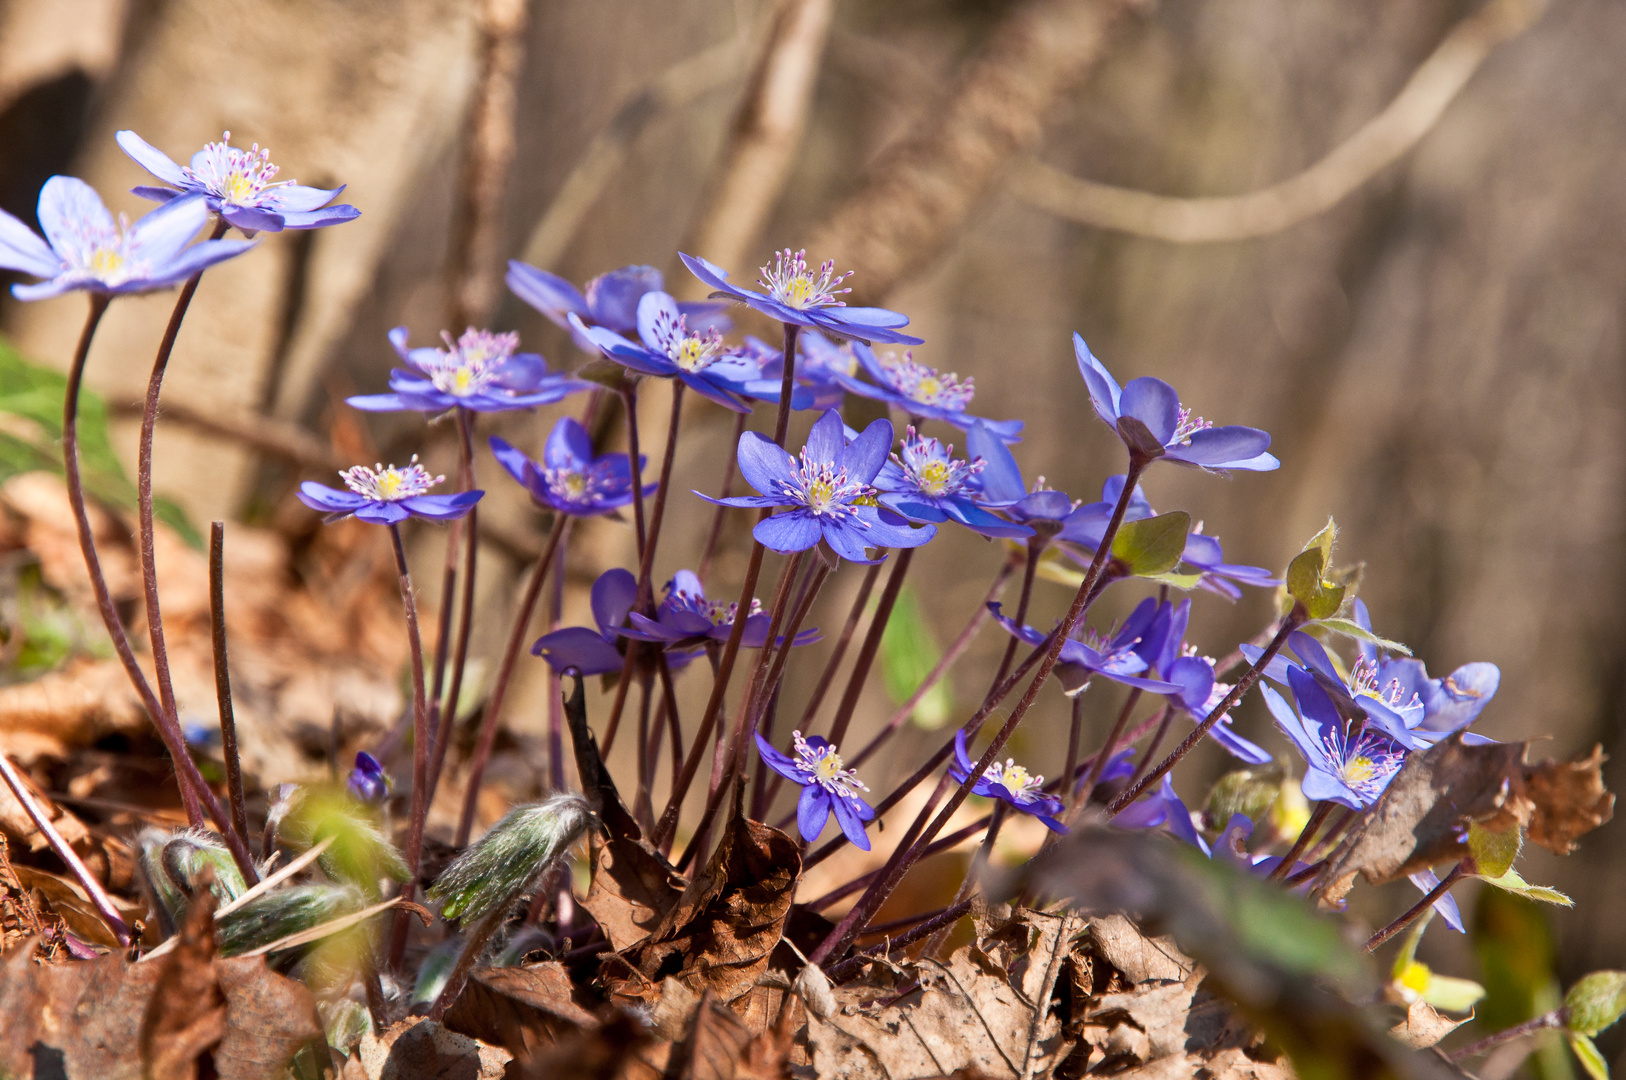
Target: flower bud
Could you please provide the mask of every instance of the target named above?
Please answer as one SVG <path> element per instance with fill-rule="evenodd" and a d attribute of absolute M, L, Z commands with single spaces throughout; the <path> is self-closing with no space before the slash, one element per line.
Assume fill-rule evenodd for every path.
<path fill-rule="evenodd" d="M 173 934 L 183 921 L 191 897 L 207 875 L 211 881 L 211 890 L 223 905 L 245 892 L 247 886 L 233 858 L 219 836 L 202 830 L 181 830 L 173 832 L 149 827 L 142 830 L 137 839 L 141 874 L 165 934 Z"/>
<path fill-rule="evenodd" d="M 356 754 L 354 767 L 347 781 L 347 791 L 361 803 L 371 806 L 381 805 L 387 798 L 391 787 L 389 778 L 378 760 L 364 750 Z"/>
<path fill-rule="evenodd" d="M 222 956 L 233 956 L 267 945 L 356 911 L 364 906 L 360 892 L 348 885 L 310 884 L 290 887 L 263 895 L 218 920 L 217 935 Z"/>
<path fill-rule="evenodd" d="M 1241 769 L 1226 773 L 1217 780 L 1211 788 L 1203 811 L 1203 823 L 1206 830 L 1217 831 L 1223 829 L 1235 813 L 1256 821 L 1273 806 L 1282 790 L 1282 776 L 1279 770 L 1268 767 L 1264 769 Z"/>
<path fill-rule="evenodd" d="M 333 842 L 318 858 L 319 866 L 332 878 L 354 885 L 374 900 L 380 895 L 379 883 L 381 879 L 404 881 L 409 874 L 404 859 L 383 834 L 365 807 L 347 792 L 325 787 L 305 787 L 293 799 L 276 827 L 277 839 L 297 849 L 307 849 L 329 838 Z"/>
<path fill-rule="evenodd" d="M 1569 1031 L 1588 1036 L 1594 1035 L 1615 1023 L 1626 1010 L 1626 971 L 1600 971 L 1589 974 L 1572 985 L 1564 1000 L 1567 1015 L 1566 1026 Z"/>
<path fill-rule="evenodd" d="M 585 800 L 574 794 L 557 794 L 537 804 L 515 808 L 445 870 L 426 895 L 432 900 L 443 901 L 442 916 L 468 925 L 497 908 L 504 907 L 529 890 L 539 877 L 557 863 L 596 820 Z"/>

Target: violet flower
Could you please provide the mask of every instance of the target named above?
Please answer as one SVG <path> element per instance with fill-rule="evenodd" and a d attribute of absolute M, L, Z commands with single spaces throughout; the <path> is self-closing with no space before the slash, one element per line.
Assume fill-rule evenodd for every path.
<path fill-rule="evenodd" d="M 1279 468 L 1279 461 L 1267 452 L 1271 437 L 1262 430 L 1241 426 L 1215 427 L 1180 404 L 1176 391 L 1167 382 L 1151 377 L 1136 378 L 1121 388 L 1106 369 L 1091 353 L 1080 335 L 1074 333 L 1074 343 L 1078 366 L 1098 416 L 1116 431 L 1132 453 L 1148 459 L 1164 458 L 1174 463 L 1212 471 L 1240 470 L 1267 471 Z"/>
<path fill-rule="evenodd" d="M 1232 690 L 1234 685 L 1217 681 L 1213 659 L 1199 655 L 1194 647 L 1185 646 L 1183 640 L 1188 625 L 1191 602 L 1187 598 L 1170 609 L 1168 630 L 1163 648 L 1153 662 L 1155 669 L 1160 676 L 1181 687 L 1177 692 L 1169 695 L 1171 705 L 1182 709 L 1197 723 L 1204 721 Z M 1232 728 L 1233 710 L 1218 721 L 1209 731 L 1209 736 L 1230 754 L 1249 764 L 1262 765 L 1274 760 L 1269 752 L 1239 735 Z"/>
<path fill-rule="evenodd" d="M 590 603 L 597 630 L 581 627 L 564 628 L 542 636 L 533 645 L 530 652 L 543 658 L 556 673 L 575 667 L 585 676 L 618 672 L 622 669 L 624 656 L 620 648 L 620 631 L 637 600 L 637 584 L 635 576 L 625 569 L 615 568 L 602 573 L 591 588 Z"/>
<path fill-rule="evenodd" d="M 731 392 L 745 398 L 777 404 L 782 390 L 783 352 L 754 336 L 747 335 L 742 345 L 719 356 L 708 369 L 708 374 Z M 800 365 L 794 375 L 791 408 L 798 411 L 813 408 L 827 409 L 840 406 L 843 392 L 838 388 L 834 399 L 802 379 Z"/>
<path fill-rule="evenodd" d="M 1373 682 L 1377 687 L 1391 688 L 1392 695 L 1406 701 L 1416 700 L 1422 705 L 1421 718 L 1410 725 L 1412 737 L 1423 745 L 1431 745 L 1473 723 L 1497 692 L 1500 676 L 1498 665 L 1487 662 L 1473 662 L 1459 667 L 1443 678 L 1430 678 L 1422 660 L 1410 658 L 1389 658 L 1370 642 L 1358 642 L 1360 654 L 1367 668 L 1375 673 Z M 1354 606 L 1354 621 L 1369 632 L 1372 628 L 1368 611 L 1363 601 L 1356 599 Z M 1463 740 L 1466 745 L 1484 745 L 1495 741 L 1472 732 L 1464 732 Z"/>
<path fill-rule="evenodd" d="M 187 194 L 202 194 L 211 211 L 246 234 L 318 228 L 354 220 L 361 212 L 351 205 L 329 205 L 345 188 L 323 189 L 273 179 L 280 170 L 270 162 L 270 151 L 255 144 L 248 150 L 231 147 L 229 130 L 218 143 L 209 143 L 191 157 L 189 167 L 180 165 L 130 130 L 117 131 L 114 139 L 129 157 L 168 186 L 143 186 L 132 189 L 136 195 L 162 203 Z"/>
<path fill-rule="evenodd" d="M 823 410 L 841 407 L 845 399 L 847 381 L 857 375 L 858 363 L 850 341 L 837 343 L 818 331 L 804 330 L 798 337 L 798 357 L 794 374 L 795 381 L 812 395 L 811 407 Z M 772 369 L 782 373 L 782 368 L 765 364 L 763 370 L 766 376 Z M 774 355 L 782 366 L 783 350 L 774 350 Z M 747 338 L 748 344 L 754 339 Z"/>
<path fill-rule="evenodd" d="M 961 379 L 954 373 L 944 373 L 916 362 L 909 350 L 900 354 L 890 350 L 878 357 L 871 347 L 861 341 L 854 341 L 850 348 L 859 365 L 874 383 L 863 382 L 851 376 L 834 375 L 847 391 L 894 406 L 911 416 L 944 422 L 965 431 L 979 421 L 1004 442 L 1019 442 L 1024 423 L 1019 420 L 997 421 L 977 418 L 966 412 L 975 393 L 972 378 Z"/>
<path fill-rule="evenodd" d="M 431 476 L 414 455 L 406 467 L 376 465 L 372 468 L 357 465 L 339 473 L 349 490 L 342 491 L 309 480 L 301 485 L 298 496 L 305 505 L 324 513 L 328 522 L 352 515 L 361 520 L 373 523 L 393 525 L 413 517 L 437 521 L 445 521 L 461 518 L 483 497 L 484 491 L 475 490 L 446 495 L 429 495 L 429 489 L 445 480 L 444 476 Z"/>
<path fill-rule="evenodd" d="M 369 412 L 410 411 L 437 413 L 460 407 L 479 413 L 503 412 L 554 403 L 575 392 L 592 388 L 590 383 L 550 370 L 540 354 L 518 352 L 518 335 L 469 328 L 455 342 L 447 332 L 442 335 L 446 348 L 409 348 L 407 327 L 396 327 L 387 336 L 408 369 L 392 369 L 389 382 L 392 393 L 347 397 L 350 406 Z"/>
<path fill-rule="evenodd" d="M 1420 745 L 1411 731 L 1423 720 L 1424 706 L 1415 693 L 1410 693 L 1393 678 L 1386 685 L 1379 682 L 1376 668 L 1363 656 L 1351 667 L 1347 680 L 1318 641 L 1302 630 L 1289 635 L 1288 648 L 1302 663 L 1295 666 L 1279 653 L 1264 670 L 1264 677 L 1280 683 L 1285 683 L 1298 694 L 1295 677 L 1300 675 L 1320 685 L 1330 702 L 1346 720 L 1375 726 L 1408 751 Z M 1256 663 L 1264 652 L 1256 646 L 1244 643 L 1239 649 L 1246 659 Z"/>
<path fill-rule="evenodd" d="M 637 304 L 647 292 L 664 290 L 663 276 L 658 269 L 645 265 L 631 265 L 606 272 L 591 280 L 581 289 L 557 275 L 518 260 L 509 260 L 506 282 L 515 295 L 563 329 L 571 330 L 573 340 L 584 352 L 597 353 L 597 347 L 571 328 L 569 316 L 574 314 L 589 326 L 601 326 L 618 333 L 628 333 L 637 330 Z M 729 321 L 721 315 L 722 305 L 715 302 L 684 302 L 678 308 L 688 319 L 691 327 L 702 330 L 711 327 L 726 332 Z"/>
<path fill-rule="evenodd" d="M 968 428 L 967 454 L 984 462 L 978 480 L 981 491 L 978 500 L 984 507 L 996 507 L 1016 521 L 1042 531 L 1048 536 L 1056 535 L 1080 504 L 1063 493 L 1049 488 L 1043 476 L 1039 476 L 1030 490 L 1008 445 L 989 430 L 984 422 L 976 422 Z"/>
<path fill-rule="evenodd" d="M 1165 774 L 1160 788 L 1126 807 L 1113 817 L 1112 824 L 1127 828 L 1153 828 L 1164 826 L 1177 837 L 1198 848 L 1207 856 L 1212 857 L 1212 849 L 1196 829 L 1191 813 L 1175 791 L 1170 774 Z"/>
<path fill-rule="evenodd" d="M 976 479 L 985 464 L 981 457 L 969 461 L 953 459 L 953 448 L 934 438 L 918 434 L 913 426 L 908 426 L 898 451 L 882 466 L 874 481 L 880 504 L 914 523 L 940 523 L 952 520 L 988 538 L 1024 538 L 1034 535 L 1033 528 L 1004 521 L 978 506 L 976 498 L 980 487 Z M 979 420 L 975 427 L 986 431 Z"/>
<path fill-rule="evenodd" d="M 674 299 L 662 291 L 646 292 L 637 304 L 637 327 L 641 345 L 608 328 L 588 326 L 575 312 L 567 316 L 571 329 L 606 356 L 638 374 L 676 378 L 701 395 L 736 412 L 748 412 L 751 406 L 740 399 L 741 388 L 719 377 L 711 368 L 727 350 L 720 332 L 714 328 L 693 332 Z"/>
<path fill-rule="evenodd" d="M 912 548 L 924 544 L 935 535 L 935 526 L 912 529 L 882 520 L 871 484 L 883 465 L 892 440 L 892 427 L 887 420 L 876 420 L 848 445 L 840 415 L 832 409 L 815 422 L 797 459 L 770 440 L 754 432 L 743 433 L 737 450 L 740 473 L 761 495 L 718 499 L 694 492 L 712 504 L 736 507 L 788 507 L 788 512 L 777 514 L 757 523 L 752 535 L 768 549 L 783 553 L 807 550 L 823 540 L 839 556 L 854 562 L 870 562 L 864 548 Z"/>
<path fill-rule="evenodd" d="M 1346 721 L 1323 687 L 1303 669 L 1293 667 L 1289 674 L 1298 709 L 1293 709 L 1272 686 L 1261 687 L 1269 711 L 1303 756 L 1308 768 L 1301 784 L 1306 799 L 1334 801 L 1352 809 L 1361 810 L 1379 798 L 1404 762 L 1406 748 L 1380 731 Z"/>
<path fill-rule="evenodd" d="M 217 263 L 250 249 L 248 241 L 206 240 L 186 246 L 208 221 L 209 211 L 201 197 L 177 198 L 130 223 L 122 214 L 116 221 L 92 187 L 77 178 L 53 175 L 41 189 L 37 209 L 44 240 L 16 217 L 0 210 L 0 269 L 20 271 L 45 280 L 32 285 L 14 284 L 12 294 L 25 301 L 46 299 L 77 290 L 107 295 L 146 292 L 171 286 Z"/>
<path fill-rule="evenodd" d="M 668 649 L 684 650 L 708 643 L 723 643 L 730 636 L 737 613 L 737 603 L 708 599 L 699 578 L 691 571 L 679 570 L 665 586 L 665 596 L 658 606 L 655 620 L 635 611 L 629 614 L 630 627 L 621 629 L 622 636 L 662 644 Z M 771 619 L 753 597 L 742 634 L 741 644 L 748 648 L 760 648 L 766 643 Z M 817 628 L 800 631 L 792 643 L 797 646 L 814 643 L 821 637 Z"/>
<path fill-rule="evenodd" d="M 368 752 L 360 751 L 356 754 L 354 766 L 347 780 L 347 791 L 361 803 L 375 806 L 383 803 L 388 796 L 390 788 L 390 781 L 380 762 Z"/>
<path fill-rule="evenodd" d="M 1044 777 L 1030 773 L 1010 759 L 1003 764 L 992 763 L 977 779 L 972 788 L 973 793 L 983 797 L 997 799 L 1020 811 L 1036 817 L 1053 831 L 1066 834 L 1069 830 L 1057 819 L 1066 807 L 1062 800 L 1043 791 Z M 949 767 L 949 775 L 963 784 L 972 773 L 976 763 L 968 754 L 964 730 L 955 734 L 955 760 Z"/>
<path fill-rule="evenodd" d="M 794 758 L 784 755 L 767 742 L 760 733 L 754 733 L 760 756 L 767 766 L 784 778 L 802 786 L 797 809 L 798 829 L 804 840 L 811 843 L 822 833 L 832 812 L 847 840 L 863 850 L 871 849 L 863 824 L 874 819 L 876 811 L 857 794 L 869 790 L 857 777 L 854 771 L 846 768 L 835 747 L 822 737 L 816 736 L 804 739 L 800 731 L 792 731 Z"/>
<path fill-rule="evenodd" d="M 807 265 L 804 251 L 776 251 L 773 267 L 761 267 L 759 282 L 765 293 L 740 288 L 728 282 L 728 272 L 704 259 L 680 253 L 680 257 L 691 272 L 714 291 L 711 296 L 737 300 L 777 321 L 863 341 L 918 345 L 922 340 L 900 332 L 910 322 L 906 316 L 886 309 L 870 307 L 848 307 L 837 297 L 851 290 L 837 287 L 851 274 L 835 275 L 833 261 L 826 261 L 816 272 Z"/>
<path fill-rule="evenodd" d="M 1084 637 L 1070 636 L 1063 642 L 1054 672 L 1069 697 L 1085 689 L 1094 676 L 1099 675 L 1131 687 L 1158 694 L 1176 694 L 1183 688 L 1171 681 L 1144 676 L 1163 647 L 1169 624 L 1168 612 L 1160 612 L 1156 599 L 1144 599 L 1110 638 L 1104 638 L 1085 627 L 1076 627 L 1073 633 Z M 1046 641 L 1047 635 L 1030 626 L 1019 626 L 1001 611 L 1001 604 L 994 602 L 987 605 L 995 619 L 1008 631 L 1029 645 L 1038 646 Z"/>
<path fill-rule="evenodd" d="M 633 482 L 628 454 L 622 453 L 594 455 L 587 431 L 572 417 L 562 417 L 556 422 L 545 445 L 541 462 L 535 461 L 500 438 L 492 435 L 488 442 L 495 458 L 540 504 L 577 518 L 606 514 L 633 501 Z M 644 495 L 652 494 L 659 485 L 652 483 L 645 485 Z"/>

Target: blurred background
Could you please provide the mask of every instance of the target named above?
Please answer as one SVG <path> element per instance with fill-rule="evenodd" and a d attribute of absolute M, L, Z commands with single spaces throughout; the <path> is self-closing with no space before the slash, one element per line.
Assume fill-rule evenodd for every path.
<path fill-rule="evenodd" d="M 362 417 L 340 399 L 381 389 L 394 357 L 384 334 L 405 324 L 418 344 L 470 322 L 514 330 L 558 367 L 586 362 L 563 333 L 501 288 L 503 261 L 519 257 L 578 282 L 630 262 L 661 267 L 673 292 L 700 297 L 674 252 L 705 254 L 742 280 L 785 245 L 855 271 L 853 300 L 902 310 L 925 341 L 917 360 L 976 380 L 975 414 L 1028 422 L 1016 454 L 1025 472 L 1088 502 L 1123 464 L 1119 443 L 1091 414 L 1068 340 L 1078 330 L 1117 377 L 1163 376 L 1199 414 L 1270 430 L 1282 470 L 1226 480 L 1160 467 L 1144 485 L 1158 510 L 1188 509 L 1237 561 L 1278 569 L 1333 515 L 1342 562 L 1366 561 L 1363 595 L 1381 634 L 1407 642 L 1437 675 L 1475 659 L 1501 665 L 1502 688 L 1478 728 L 1497 739 L 1544 737 L 1534 756 L 1571 756 L 1602 742 L 1612 787 L 1621 788 L 1626 680 L 1622 316 L 1626 311 L 1626 8 L 1610 0 L 898 0 L 885 4 L 803 0 L 529 2 L 522 0 L 0 0 L 0 206 L 32 224 L 39 185 L 58 171 L 85 177 L 118 210 L 145 209 L 126 189 L 147 180 L 111 139 L 127 127 L 179 160 L 222 133 L 270 148 L 284 179 L 345 189 L 361 219 L 320 233 L 285 233 L 205 276 L 169 369 L 155 483 L 196 524 L 220 517 L 275 548 L 262 565 L 315 592 L 316 518 L 290 498 L 295 485 L 349 462 L 422 455 L 440 473 L 455 463 L 452 431 L 410 414 Z M 292 772 L 375 739 L 398 712 L 400 649 L 389 623 L 322 648 L 356 662 L 310 692 L 248 703 L 264 726 L 318 731 L 263 771 Z M 1626 964 L 1626 831 L 1610 827 L 1565 861 L 1529 855 L 1524 876 L 1571 892 L 1578 905 L 1553 916 L 1561 975 Z M 486 458 L 477 657 L 488 673 L 502 644 L 517 573 L 540 546 L 539 516 Z M 136 405 L 172 298 L 164 294 L 115 303 L 91 356 L 89 384 L 107 400 L 113 450 L 133 460 Z M 711 516 L 687 490 L 718 491 L 730 458 L 730 415 L 704 404 L 689 408 L 657 581 L 695 560 Z M 947 527 L 910 570 L 924 625 L 945 645 L 978 607 L 1005 550 Z M 30 362 L 64 368 L 83 313 L 79 297 L 26 305 L 0 296 L 0 333 Z M 548 691 L 535 661 L 522 662 L 503 797 L 536 789 Z M 585 588 L 601 570 L 632 561 L 631 528 L 610 520 L 580 530 L 569 552 L 564 624 L 586 622 Z M 1198 593 L 1192 640 L 1218 656 L 1268 623 L 1271 597 L 1254 592 L 1235 605 Z M 827 638 L 793 663 L 782 701 L 805 701 L 864 572 L 844 565 L 815 612 Z M 1065 746 L 1066 699 L 1049 690 L 1012 752 L 1056 772 Z M 955 723 L 975 707 L 1006 640 L 986 627 L 950 676 Z M 882 792 L 887 767 L 905 775 L 941 737 L 914 726 L 865 775 Z M 749 548 L 745 516 L 732 519 L 712 579 L 732 598 Z M 536 453 L 558 410 L 499 417 L 486 429 Z M 436 604 L 443 535 L 415 535 L 419 590 Z M 383 576 L 373 603 L 390 615 L 388 551 L 364 535 L 347 550 Z M 874 731 L 895 705 L 877 678 L 861 703 L 854 736 Z M 650 386 L 640 427 L 647 453 L 664 429 L 668 390 Z M 1119 704 L 1109 689 L 1091 689 L 1089 746 L 1098 743 Z M 1280 749 L 1256 697 L 1241 710 L 1240 730 Z M 1071 591 L 1040 583 L 1032 622 L 1047 626 Z M 1181 776 L 1188 802 L 1225 763 L 1205 756 Z M 706 687 L 692 676 L 683 689 L 684 717 L 698 717 Z M 1137 599 L 1129 586 L 1098 609 L 1102 626 Z M 178 584 L 192 555 L 179 543 L 169 567 Z M 200 676 L 196 711 L 212 713 L 212 687 Z"/>

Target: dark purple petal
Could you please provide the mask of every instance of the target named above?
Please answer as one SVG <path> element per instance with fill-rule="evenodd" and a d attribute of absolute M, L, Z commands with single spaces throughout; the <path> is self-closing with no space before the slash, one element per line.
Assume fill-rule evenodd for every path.
<path fill-rule="evenodd" d="M 637 581 L 633 574 L 623 568 L 614 568 L 604 572 L 596 579 L 590 594 L 591 608 L 601 632 L 607 632 L 620 625 L 637 602 Z"/>
<path fill-rule="evenodd" d="M 244 233 L 251 235 L 257 232 L 281 232 L 285 226 L 285 219 L 281 213 L 258 207 L 225 204 L 221 206 L 219 213 L 221 217 Z"/>
<path fill-rule="evenodd" d="M 1008 446 L 991 432 L 984 421 L 978 420 L 971 423 L 967 437 L 967 455 L 974 460 L 981 457 L 985 465 L 979 476 L 983 503 L 1002 505 L 1024 501 L 1029 496 L 1022 474 Z M 1065 507 L 1063 513 L 1070 511 L 1072 507 L 1065 496 L 1058 492 L 1053 493 Z"/>
<path fill-rule="evenodd" d="M 637 311 L 639 302 L 644 294 L 664 288 L 660 270 L 648 265 L 631 265 L 607 272 L 589 281 L 584 291 L 587 308 L 594 322 L 620 332 L 632 332 L 638 325 Z"/>
<path fill-rule="evenodd" d="M 740 398 L 727 382 L 711 376 L 708 372 L 692 373 L 674 365 L 673 375 L 682 380 L 688 387 L 714 403 L 738 413 L 749 413 L 752 407 Z"/>
<path fill-rule="evenodd" d="M 422 495 L 401 500 L 399 504 L 418 517 L 442 521 L 460 518 L 469 512 L 485 493 L 482 489 L 445 495 Z"/>
<path fill-rule="evenodd" d="M 409 519 L 412 515 L 402 502 L 383 502 L 364 500 L 364 504 L 355 510 L 354 514 L 357 519 L 376 524 L 393 525 Z"/>
<path fill-rule="evenodd" d="M 543 459 L 548 467 L 557 469 L 580 470 L 593 459 L 593 450 L 590 438 L 581 424 L 571 417 L 565 415 L 556 422 L 545 445 Z"/>
<path fill-rule="evenodd" d="M 766 765 L 781 776 L 801 785 L 808 785 L 810 781 L 808 774 L 797 767 L 797 762 L 779 751 L 766 741 L 760 733 L 754 733 L 759 754 Z"/>
<path fill-rule="evenodd" d="M 871 843 L 864 828 L 865 811 L 869 811 L 868 818 L 873 819 L 873 810 L 860 799 L 831 795 L 829 799 L 833 813 L 845 836 L 854 846 L 866 851 L 871 850 Z"/>
<path fill-rule="evenodd" d="M 834 410 L 828 410 L 811 425 L 803 451 L 804 460 L 825 464 L 838 462 L 846 446 L 845 426 L 839 413 Z M 887 428 L 888 450 L 890 445 L 890 424 Z M 872 472 L 869 477 L 862 478 L 865 483 L 874 476 Z M 880 456 L 885 459 L 886 450 Z"/>
<path fill-rule="evenodd" d="M 1184 707 L 1200 720 L 1206 717 L 1204 706 L 1210 696 L 1215 681 L 1212 667 L 1203 659 L 1188 656 L 1175 659 L 1162 673 L 1167 680 L 1178 685 L 1180 689 L 1177 696 Z"/>
<path fill-rule="evenodd" d="M 890 422 L 885 419 L 877 419 L 869 424 L 859 436 L 838 452 L 843 455 L 840 459 L 847 471 L 850 480 L 861 483 L 870 483 L 887 461 L 893 440 L 894 431 Z M 825 416 L 837 416 L 833 411 Z"/>
<path fill-rule="evenodd" d="M 874 544 L 869 537 L 868 531 L 858 529 L 844 522 L 826 521 L 821 526 L 824 538 L 827 544 L 836 555 L 851 562 L 868 565 L 881 561 L 880 559 L 870 559 L 867 554 L 867 549 Z"/>
<path fill-rule="evenodd" d="M 1026 538 L 1034 535 L 1034 529 L 1025 525 L 1013 524 L 989 513 L 963 498 L 945 500 L 944 508 L 950 518 L 981 535 L 992 538 Z"/>
<path fill-rule="evenodd" d="M 554 671 L 561 671 L 573 667 L 578 669 L 585 675 L 606 674 L 620 671 L 623 665 L 623 657 L 616 648 L 590 629 L 583 627 L 570 627 L 544 635 L 533 644 L 531 652 L 543 658 Z"/>
<path fill-rule="evenodd" d="M 528 457 L 499 437 L 491 436 L 488 441 L 489 446 L 495 459 L 511 476 L 523 486 L 530 487 L 527 481 L 531 463 Z"/>

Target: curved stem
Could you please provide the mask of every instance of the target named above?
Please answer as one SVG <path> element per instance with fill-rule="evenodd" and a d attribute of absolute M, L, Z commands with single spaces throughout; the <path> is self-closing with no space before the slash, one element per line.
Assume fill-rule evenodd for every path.
<path fill-rule="evenodd" d="M 471 832 L 484 772 L 491 755 L 509 685 L 545 580 L 554 561 L 554 553 L 562 545 L 572 519 L 563 513 L 558 513 L 543 550 L 532 570 L 515 617 L 482 719 L 478 740 L 471 764 L 455 841 L 456 846 L 461 847 L 467 843 Z"/>
<path fill-rule="evenodd" d="M 466 666 L 472 628 L 478 546 L 478 505 L 470 508 L 463 521 L 464 526 L 460 539 L 463 555 L 462 584 L 459 608 L 459 625 L 451 663 L 450 685 L 444 698 L 436 694 L 437 721 L 432 745 L 426 802 L 432 802 L 449 748 L 451 731 L 455 723 Z M 474 488 L 472 429 L 472 419 L 468 410 L 460 406 L 455 412 L 460 439 L 459 484 L 461 491 L 470 491 Z M 450 607 L 451 597 L 449 593 L 442 597 L 443 608 Z"/>
<path fill-rule="evenodd" d="M 402 900 L 410 900 L 414 894 L 420 868 L 423 833 L 428 807 L 427 792 L 430 734 L 423 658 L 415 600 L 399 524 L 393 522 L 389 527 L 396 563 L 405 617 L 411 661 L 413 696 L 413 792 L 406 855 L 410 875 L 401 889 Z M 411 913 L 402 906 L 397 912 L 389 953 L 388 968 L 393 971 L 399 969 L 404 952 Z"/>
<path fill-rule="evenodd" d="M 788 431 L 788 425 L 794 386 L 794 376 L 799 326 L 786 322 L 783 326 L 783 356 L 781 390 L 776 416 L 774 442 L 783 449 Z"/>
<path fill-rule="evenodd" d="M 895 561 L 848 680 L 831 727 L 829 742 L 837 747 L 843 740 L 899 595 L 915 549 L 903 549 L 895 552 Z"/>
<path fill-rule="evenodd" d="M 1562 1027 L 1567 1022 L 1568 1009 L 1559 1008 L 1454 1050 L 1445 1053 L 1446 1060 L 1454 1062 L 1467 1058 L 1482 1055 L 1498 1046 L 1522 1037 L 1534 1034 L 1543 1030 Z"/>
<path fill-rule="evenodd" d="M 1413 923 L 1467 874 L 1469 860 L 1461 860 L 1440 882 L 1412 907 L 1395 920 L 1372 935 L 1364 946 L 1365 952 L 1372 952 Z"/>
<path fill-rule="evenodd" d="M 1015 626 L 1020 627 L 1025 625 L 1039 558 L 1047 542 L 1047 537 L 1036 532 L 1027 544 L 1022 587 L 1014 619 Z M 999 668 L 990 688 L 990 692 L 1008 676 L 1020 639 L 1013 633 L 1003 654 Z"/>
<path fill-rule="evenodd" d="M 213 652 L 218 709 L 222 735 L 222 748 L 226 771 L 230 812 L 233 828 L 240 837 L 248 837 L 245 798 L 230 682 L 224 595 L 224 521 L 211 522 L 210 557 L 210 604 Z M 257 881 L 257 874 L 245 873 L 245 878 L 250 886 Z"/>

